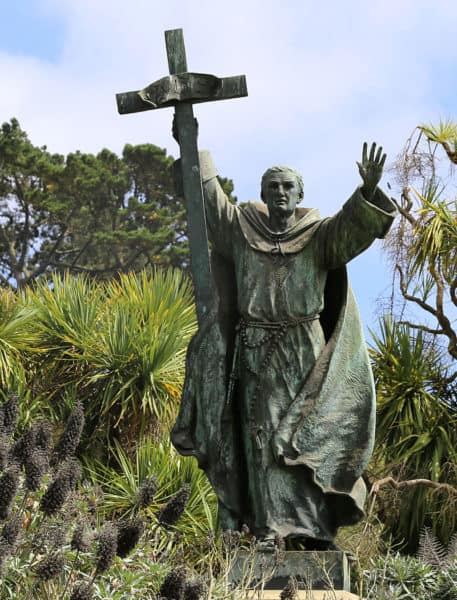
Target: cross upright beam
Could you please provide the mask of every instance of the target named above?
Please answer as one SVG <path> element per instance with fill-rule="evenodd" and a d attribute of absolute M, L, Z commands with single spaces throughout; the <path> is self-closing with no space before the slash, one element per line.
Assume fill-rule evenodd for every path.
<path fill-rule="evenodd" d="M 192 273 L 194 284 L 197 315 L 200 326 L 210 311 L 213 295 L 213 289 L 207 235 L 203 193 L 200 174 L 197 140 L 197 127 L 193 112 L 193 104 L 247 96 L 246 80 L 244 75 L 232 77 L 220 78 L 211 75 L 188 72 L 182 28 L 164 32 L 170 75 L 151 84 L 142 90 L 118 94 L 116 96 L 119 113 L 125 114 L 170 106 L 174 106 L 176 123 L 180 148 L 184 196 L 185 197 Z"/>

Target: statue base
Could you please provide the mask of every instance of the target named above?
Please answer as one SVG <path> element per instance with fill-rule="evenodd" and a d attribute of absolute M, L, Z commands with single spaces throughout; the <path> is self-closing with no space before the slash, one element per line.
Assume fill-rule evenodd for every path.
<path fill-rule="evenodd" d="M 298 589 L 303 591 L 328 590 L 336 590 L 348 593 L 350 589 L 350 572 L 347 555 L 341 551 L 275 551 L 269 552 L 260 550 L 250 551 L 240 550 L 235 559 L 229 577 L 232 584 L 236 586 L 278 591 L 278 597 L 281 590 L 287 585 L 290 577 L 294 577 L 297 582 Z"/>

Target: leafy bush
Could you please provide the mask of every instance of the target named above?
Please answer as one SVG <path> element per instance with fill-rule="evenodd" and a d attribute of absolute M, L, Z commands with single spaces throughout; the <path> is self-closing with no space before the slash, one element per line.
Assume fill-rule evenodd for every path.
<path fill-rule="evenodd" d="M 135 592 L 145 598 L 154 596 L 172 566 L 180 563 L 177 538 L 170 538 L 168 527 L 177 524 L 189 500 L 189 488 L 184 486 L 169 498 L 162 492 L 161 510 L 156 517 L 149 508 L 157 493 L 157 482 L 151 477 L 145 477 L 137 489 L 136 500 L 130 512 L 118 511 L 107 519 L 102 494 L 97 486 L 77 485 L 83 473 L 75 456 L 84 424 L 84 414 L 81 403 L 76 404 L 57 439 L 49 423 L 43 419 L 35 421 L 20 436 L 16 428 L 19 411 L 17 395 L 0 406 L 1 465 L 0 470 L 0 599 L 28 599 L 34 597 L 81 599 L 100 598 L 122 598 Z M 183 572 L 183 590 L 203 591 L 203 584 L 189 568 Z"/>
<path fill-rule="evenodd" d="M 162 426 L 168 426 L 176 413 L 184 375 L 184 362 L 187 345 L 196 328 L 196 322 L 190 282 L 182 272 L 157 270 L 152 273 L 125 274 L 110 282 L 99 282 L 84 276 L 54 275 L 50 282 L 46 279 L 16 296 L 13 292 L 0 292 L 0 382 L 6 390 L 21 390 L 21 410 L 45 414 L 53 421 L 60 422 L 66 413 L 67 406 L 77 397 L 84 403 L 86 412 L 84 452 L 103 456 L 107 445 L 117 438 L 126 447 L 133 446 L 142 432 L 161 430 Z"/>
<path fill-rule="evenodd" d="M 365 571 L 363 594 L 368 600 L 382 599 L 389 600 L 405 599 L 418 600 L 457 600 L 457 536 L 453 537 L 448 547 L 443 546 L 429 528 L 424 528 L 421 534 L 419 546 L 418 557 L 414 557 L 397 554 L 389 554 L 385 557 L 380 556 L 372 560 L 370 568 Z"/>

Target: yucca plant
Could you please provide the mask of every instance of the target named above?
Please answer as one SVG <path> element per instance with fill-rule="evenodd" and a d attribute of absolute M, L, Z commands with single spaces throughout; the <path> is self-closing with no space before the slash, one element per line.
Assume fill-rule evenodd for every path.
<path fill-rule="evenodd" d="M 153 479 L 157 489 L 148 511 L 163 528 L 181 537 L 189 561 L 196 563 L 205 560 L 204 548 L 207 548 L 208 538 L 217 530 L 217 500 L 208 480 L 194 458 L 180 456 L 172 446 L 167 435 L 158 441 L 150 436 L 141 440 L 133 458 L 116 442 L 112 450 L 113 461 L 111 467 L 104 462 L 85 459 L 85 469 L 93 481 L 99 483 L 104 491 L 102 508 L 107 515 L 133 515 L 138 509 L 143 486 Z M 186 495 L 185 510 L 177 525 L 164 516 L 164 508 L 168 507 L 168 515 L 172 514 L 173 502 L 180 503 L 180 495 Z M 173 544 L 173 537 L 165 535 L 161 544 L 170 548 Z"/>
<path fill-rule="evenodd" d="M 381 323 L 379 336 L 372 333 L 373 344 L 370 350 L 377 391 L 378 414 L 377 431 L 377 442 L 373 469 L 378 469 L 378 475 L 392 474 L 401 479 L 424 478 L 439 482 L 455 483 L 457 479 L 457 414 L 442 392 L 448 386 L 442 363 L 443 356 L 432 340 L 427 340 L 424 333 L 420 331 L 412 335 L 407 325 L 396 323 L 386 317 Z M 428 523 L 445 543 L 457 528 L 457 512 L 453 502 L 441 492 L 422 487 L 416 487 L 396 499 L 397 506 L 389 502 L 382 517 L 395 543 L 401 543 L 406 550 L 414 552 L 417 547 L 420 531 Z"/>
<path fill-rule="evenodd" d="M 97 337 L 86 345 L 83 358 L 91 364 L 91 372 L 85 384 L 97 392 L 97 402 L 92 402 L 89 411 L 90 415 L 99 414 L 104 430 L 107 425 L 137 436 L 147 423 L 158 419 L 169 422 L 170 415 L 175 414 L 184 376 L 184 359 L 187 345 L 196 328 L 196 323 L 190 283 L 181 272 L 170 270 L 166 272 L 157 270 L 151 276 L 146 273 L 121 275 L 119 279 L 106 284 L 106 296 L 105 317 Z"/>
<path fill-rule="evenodd" d="M 126 446 L 133 445 L 141 431 L 157 428 L 159 422 L 169 422 L 176 411 L 184 374 L 184 361 L 187 344 L 196 327 L 195 313 L 190 282 L 181 271 L 156 271 L 149 273 L 120 275 L 116 281 L 98 282 L 83 276 L 56 275 L 24 293 L 35 312 L 34 323 L 38 338 L 36 346 L 40 353 L 29 373 L 28 382 L 37 395 L 45 396 L 50 402 L 49 410 L 59 418 L 70 390 L 84 401 L 88 421 L 84 449 L 103 452 L 108 444 L 118 437 Z"/>
<path fill-rule="evenodd" d="M 36 345 L 38 341 L 38 333 L 35 326 L 36 312 L 33 306 L 26 301 L 25 297 L 10 290 L 0 288 L 0 386 L 3 391 L 9 389 L 13 390 L 18 383 L 24 379 L 27 361 L 27 357 L 36 351 Z"/>
<path fill-rule="evenodd" d="M 57 405 L 61 402 L 65 390 L 70 386 L 78 387 L 90 370 L 90 366 L 84 359 L 84 353 L 88 343 L 96 337 L 102 322 L 105 303 L 105 292 L 103 286 L 85 276 L 75 276 L 54 274 L 50 281 L 46 278 L 38 282 L 33 289 L 27 287 L 25 294 L 30 304 L 34 307 L 39 338 L 38 347 L 41 351 L 40 360 L 35 366 L 33 383 L 36 388 L 46 392 L 47 397 Z"/>

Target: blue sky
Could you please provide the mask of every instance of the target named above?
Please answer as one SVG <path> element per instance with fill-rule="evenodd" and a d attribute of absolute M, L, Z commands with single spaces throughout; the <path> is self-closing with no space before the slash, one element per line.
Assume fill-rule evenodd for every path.
<path fill-rule="evenodd" d="M 286 0 L 281 3 L 271 0 L 194 1 L 182 0 L 18 0 L 3 0 L 0 15 L 0 77 L 3 84 L 0 99 L 0 119 L 4 121 L 16 116 L 34 144 L 46 144 L 50 150 L 64 153 L 75 150 L 96 152 L 105 146 L 119 153 L 125 143 L 153 142 L 176 156 L 177 148 L 170 136 L 171 109 L 120 117 L 116 111 L 114 93 L 141 88 L 167 73 L 163 30 L 183 27 L 190 70 L 221 75 L 247 74 L 249 98 L 197 106 L 196 110 L 200 125 L 200 147 L 210 149 L 221 174 L 233 179 L 239 200 L 258 199 L 260 174 L 271 164 L 289 164 L 302 172 L 305 182 L 305 205 L 319 207 L 323 215 L 334 214 L 360 181 L 355 163 L 359 158 L 364 140 L 381 142 L 392 161 L 417 124 L 457 115 L 457 2 L 441 0 L 327 1 Z M 367 326 L 375 325 L 377 298 L 388 290 L 390 275 L 378 243 L 350 265 L 351 279 Z M 393 178 L 386 173 L 383 186 Z"/>
<path fill-rule="evenodd" d="M 0 33 L 0 49 L 5 52 L 18 55 L 32 56 L 49 62 L 58 61 L 64 45 L 65 35 L 65 21 L 63 16 L 45 8 L 44 4 L 31 0 L 18 0 L 12 3 L 5 0 L 1 10 Z"/>

